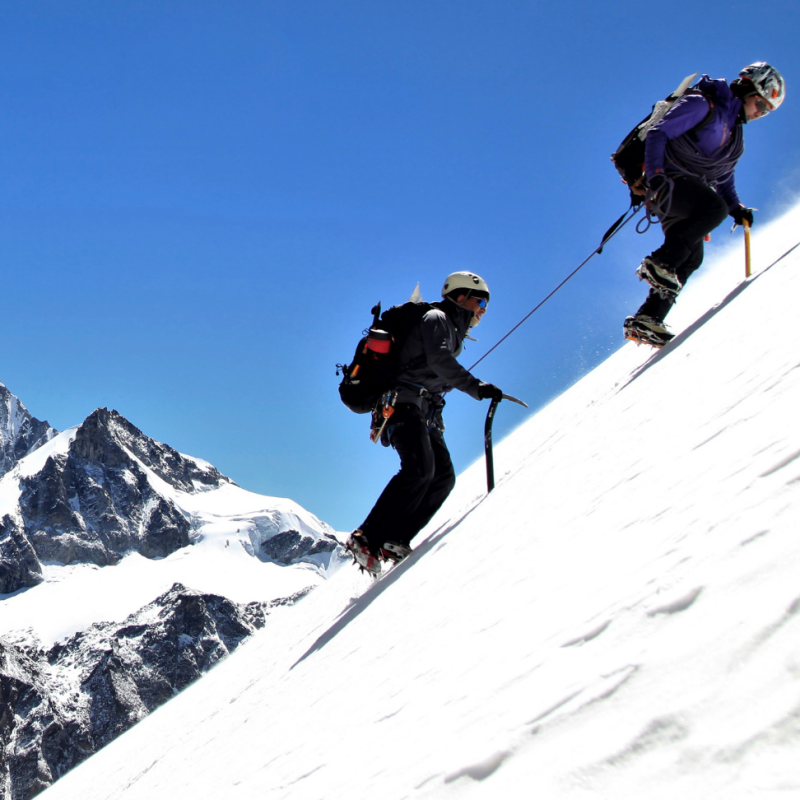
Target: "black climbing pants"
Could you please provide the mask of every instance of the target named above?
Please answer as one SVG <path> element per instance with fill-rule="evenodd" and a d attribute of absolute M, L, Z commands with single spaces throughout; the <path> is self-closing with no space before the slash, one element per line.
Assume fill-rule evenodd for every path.
<path fill-rule="evenodd" d="M 392 422 L 391 444 L 400 456 L 400 470 L 389 482 L 361 527 L 374 551 L 388 540 L 408 546 L 415 535 L 423 529 L 443 503 L 455 485 L 455 472 L 440 426 L 441 418 L 437 411 L 431 420 L 427 407 L 422 409 L 413 404 L 398 404 Z"/>
<path fill-rule="evenodd" d="M 698 177 L 677 174 L 674 179 L 671 203 L 667 215 L 661 221 L 665 237 L 664 244 L 652 253 L 652 258 L 675 271 L 681 283 L 685 285 L 687 279 L 702 263 L 704 255 L 704 237 L 721 224 L 728 214 L 728 208 L 722 197 Z M 674 302 L 674 298 L 663 298 L 653 289 L 636 315 L 647 315 L 660 322 L 664 320 Z"/>

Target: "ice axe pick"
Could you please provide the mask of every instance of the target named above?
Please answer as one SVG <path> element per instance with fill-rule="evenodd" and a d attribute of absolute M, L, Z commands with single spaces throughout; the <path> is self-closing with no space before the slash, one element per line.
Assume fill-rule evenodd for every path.
<path fill-rule="evenodd" d="M 492 426 L 496 410 L 500 402 L 499 398 L 493 398 L 487 413 L 484 430 L 485 449 L 487 476 L 487 493 L 491 492 L 495 486 L 494 473 L 492 439 Z M 503 393 L 502 399 L 509 400 L 522 406 L 528 408 L 527 404 L 515 397 Z"/>

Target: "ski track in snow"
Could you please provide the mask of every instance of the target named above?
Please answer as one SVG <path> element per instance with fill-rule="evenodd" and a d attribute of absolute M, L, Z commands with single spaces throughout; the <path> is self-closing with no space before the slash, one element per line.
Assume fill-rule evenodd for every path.
<path fill-rule="evenodd" d="M 359 798 L 612 798 L 616 800 L 800 797 L 800 541 L 800 467 L 798 333 L 795 308 L 800 289 L 800 250 L 764 269 L 790 247 L 800 225 L 800 208 L 752 237 L 758 274 L 738 287 L 742 256 L 738 248 L 693 279 L 669 320 L 681 334 L 658 354 L 629 344 L 495 447 L 498 486 L 487 499 L 482 460 L 463 473 L 452 496 L 416 543 L 414 553 L 375 584 L 354 570 L 343 570 L 296 606 L 272 614 L 265 629 L 194 685 L 46 791 L 45 800 L 145 800 L 168 796 L 204 800 Z"/>

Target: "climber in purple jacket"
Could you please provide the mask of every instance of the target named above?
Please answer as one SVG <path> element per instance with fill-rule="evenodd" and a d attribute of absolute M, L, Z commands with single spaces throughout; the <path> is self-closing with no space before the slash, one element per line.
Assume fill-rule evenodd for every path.
<path fill-rule="evenodd" d="M 674 337 L 662 323 L 688 278 L 703 262 L 703 239 L 730 215 L 736 224 L 753 223 L 753 211 L 740 202 L 735 186 L 734 169 L 744 150 L 742 125 L 766 115 L 781 104 L 785 96 L 785 83 L 780 73 L 768 64 L 760 62 L 745 67 L 729 86 L 723 79 L 713 80 L 704 75 L 648 132 L 645 142 L 645 186 L 633 186 L 634 193 L 645 195 L 649 209 L 660 219 L 665 236 L 664 244 L 643 260 L 636 273 L 651 285 L 649 296 L 636 314 L 627 318 L 624 324 L 625 338 L 660 348 Z"/>

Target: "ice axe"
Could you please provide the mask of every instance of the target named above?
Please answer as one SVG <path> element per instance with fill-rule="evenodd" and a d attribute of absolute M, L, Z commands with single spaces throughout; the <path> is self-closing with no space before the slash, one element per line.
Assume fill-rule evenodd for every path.
<path fill-rule="evenodd" d="M 501 400 L 493 397 L 486 418 L 484 431 L 487 477 L 487 493 L 491 492 L 495 486 L 494 475 L 492 440 L 492 428 L 495 412 Z M 502 399 L 509 400 L 522 406 L 528 408 L 527 404 L 515 397 L 503 393 Z"/>
<path fill-rule="evenodd" d="M 750 224 L 747 220 L 743 220 L 745 251 L 745 270 L 746 278 L 751 277 L 751 260 L 750 237 Z"/>

